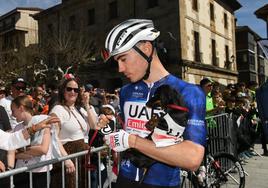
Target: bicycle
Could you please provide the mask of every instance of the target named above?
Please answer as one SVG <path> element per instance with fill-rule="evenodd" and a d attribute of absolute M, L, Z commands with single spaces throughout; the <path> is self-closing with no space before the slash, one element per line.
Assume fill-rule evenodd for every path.
<path fill-rule="evenodd" d="M 191 172 L 183 170 L 181 172 L 181 184 L 180 188 L 218 188 L 222 187 L 235 188 L 245 188 L 245 173 L 243 168 L 241 164 L 237 158 L 231 154 L 225 152 L 221 152 L 213 155 L 209 152 L 207 148 L 205 150 L 205 155 L 204 164 L 205 172 L 203 172 L 203 176 L 199 177 L 202 173 L 200 170 L 195 172 Z M 215 139 L 221 139 L 220 137 Z"/>

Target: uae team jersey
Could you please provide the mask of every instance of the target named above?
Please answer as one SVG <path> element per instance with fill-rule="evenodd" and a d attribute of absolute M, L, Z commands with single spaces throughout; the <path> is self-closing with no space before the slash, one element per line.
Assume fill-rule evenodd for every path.
<path fill-rule="evenodd" d="M 205 110 L 206 106 L 205 101 L 205 95 L 200 87 L 183 81 L 172 75 L 168 75 L 160 80 L 149 85 L 142 81 L 129 84 L 123 87 L 120 92 L 120 106 L 122 113 L 122 117 L 124 120 L 124 129 L 129 133 L 138 135 L 144 138 L 151 132 L 145 128 L 146 122 L 151 118 L 152 114 L 159 112 L 146 107 L 146 102 L 151 98 L 158 87 L 162 85 L 169 85 L 180 93 L 189 111 L 189 119 L 183 135 L 184 140 L 189 140 L 195 143 L 205 146 L 206 139 L 205 116 Z M 160 186 L 177 186 L 180 182 L 180 169 L 176 167 L 170 166 L 159 162 L 151 166 L 144 178 L 143 183 Z M 139 181 L 143 173 L 143 169 L 136 168 L 129 160 L 121 160 L 120 174 L 129 179 L 135 181 Z"/>

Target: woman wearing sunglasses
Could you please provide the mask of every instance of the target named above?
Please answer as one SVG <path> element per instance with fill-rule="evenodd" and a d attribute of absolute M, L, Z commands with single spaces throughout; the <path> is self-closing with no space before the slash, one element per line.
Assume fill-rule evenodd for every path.
<path fill-rule="evenodd" d="M 80 92 L 79 85 L 75 78 L 67 78 L 62 84 L 59 89 L 58 104 L 53 107 L 50 113 L 55 113 L 60 120 L 59 132 L 58 132 L 59 138 L 65 148 L 66 154 L 70 154 L 82 151 L 88 149 L 87 145 L 85 141 L 87 142 L 88 133 L 90 128 L 88 122 L 92 122 L 90 123 L 93 124 L 90 117 L 98 117 L 93 107 L 89 106 L 89 95 L 84 93 Z M 74 171 L 77 170 L 79 178 L 78 187 L 85 187 L 86 183 L 85 184 L 87 170 L 83 167 L 84 165 L 84 158 L 79 158 L 78 163 L 78 169 L 75 169 L 73 164 L 67 164 L 66 168 L 65 187 L 72 188 L 70 187 L 75 187 L 75 175 Z M 54 168 L 52 175 L 52 187 L 61 187 L 61 168 L 59 163 L 58 167 Z M 83 101 L 82 98 L 82 94 L 83 96 Z M 98 120 L 94 120 L 95 122 Z"/>

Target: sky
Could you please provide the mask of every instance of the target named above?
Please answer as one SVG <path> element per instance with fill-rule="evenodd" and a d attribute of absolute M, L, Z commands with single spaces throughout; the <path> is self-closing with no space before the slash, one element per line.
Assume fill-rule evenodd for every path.
<path fill-rule="evenodd" d="M 268 0 L 238 0 L 238 1 L 243 7 L 236 11 L 235 14 L 237 18 L 237 23 L 239 26 L 243 26 L 247 25 L 248 26 L 254 31 L 261 36 L 261 37 L 266 38 L 266 23 L 262 20 L 257 18 L 254 14 L 255 11 L 266 4 L 268 4 Z M 16 7 L 37 7 L 45 9 L 55 5 L 61 2 L 61 0 L 0 0 L 0 15 L 4 14 L 13 9 Z"/>
<path fill-rule="evenodd" d="M 262 7 L 267 4 L 268 4 L 268 0 L 238 0 L 239 2 L 243 7 L 236 11 L 235 14 L 237 18 L 237 25 L 242 26 L 248 26 L 254 31 L 262 37 L 265 38 L 267 38 L 268 36 L 266 36 L 266 23 L 262 20 L 257 18 L 254 13 L 256 10 Z"/>

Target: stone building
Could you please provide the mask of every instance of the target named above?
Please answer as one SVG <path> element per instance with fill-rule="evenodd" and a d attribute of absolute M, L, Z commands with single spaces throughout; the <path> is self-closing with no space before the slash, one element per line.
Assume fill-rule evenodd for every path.
<path fill-rule="evenodd" d="M 237 69 L 239 73 L 238 81 L 247 83 L 251 81 L 254 81 L 260 84 L 264 83 L 267 77 L 266 70 L 265 72 L 265 67 L 267 67 L 267 59 L 264 54 L 262 50 L 258 44 L 258 41 L 262 38 L 257 34 L 252 30 L 252 29 L 247 26 L 238 26 L 236 29 L 236 45 Z"/>
<path fill-rule="evenodd" d="M 41 11 L 42 9 L 37 8 L 23 7 L 19 7 L 1 16 L 0 17 L 0 51 L 1 61 L 5 61 L 5 56 L 10 52 L 17 51 L 21 46 L 26 47 L 32 44 L 37 44 L 38 42 L 38 26 L 37 21 L 31 16 Z"/>
<path fill-rule="evenodd" d="M 40 45 L 45 44 L 52 35 L 60 38 L 67 33 L 76 33 L 76 37 L 82 35 L 86 37 L 94 47 L 94 57 L 95 63 L 83 65 L 80 75 L 89 81 L 93 81 L 98 82 L 100 86 L 106 86 L 113 87 L 116 79 L 119 84 L 127 82 L 116 71 L 116 66 L 111 67 L 100 62 L 100 52 L 104 47 L 104 40 L 109 30 L 118 23 L 129 18 L 148 18 L 153 20 L 156 26 L 161 32 L 158 44 L 165 67 L 172 73 L 185 80 L 194 83 L 198 83 L 204 77 L 210 77 L 225 85 L 229 83 L 237 81 L 237 76 L 235 50 L 235 21 L 234 12 L 241 7 L 237 0 L 224 1 L 222 0 L 100 0 L 96 1 L 92 0 L 87 1 L 77 0 L 63 0 L 61 4 L 55 6 L 41 12 L 34 18 L 38 20 L 39 27 Z"/>

